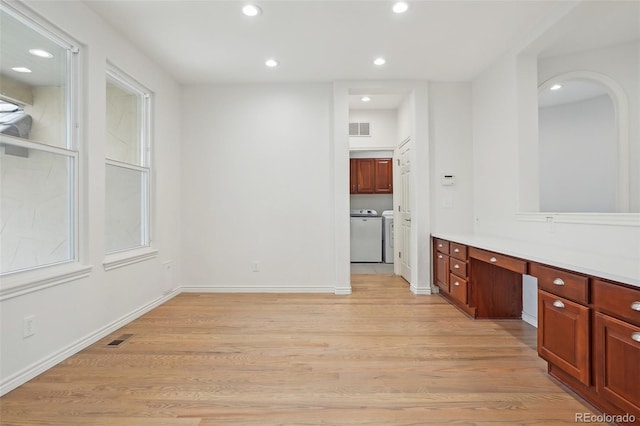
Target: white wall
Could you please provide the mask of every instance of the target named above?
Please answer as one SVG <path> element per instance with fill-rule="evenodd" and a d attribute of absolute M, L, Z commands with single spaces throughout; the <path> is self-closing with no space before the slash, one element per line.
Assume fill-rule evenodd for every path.
<path fill-rule="evenodd" d="M 431 192 L 432 232 L 467 233 L 473 231 L 473 153 L 471 119 L 471 83 L 446 83 L 432 82 L 429 86 L 429 124 L 431 155 Z M 441 177 L 445 175 L 455 175 L 455 186 L 443 186 Z"/>
<path fill-rule="evenodd" d="M 184 258 L 184 282 L 188 284 L 187 290 L 206 291 L 315 291 L 334 292 L 336 283 L 333 234 L 334 228 L 333 196 L 336 189 L 333 182 L 332 121 L 332 84 L 250 84 L 223 86 L 188 86 L 183 89 L 183 159 L 182 163 L 183 199 L 183 247 L 189 255 Z M 259 272 L 252 272 L 253 261 L 259 262 Z M 348 181 L 343 191 L 348 192 Z"/>
<path fill-rule="evenodd" d="M 359 110 L 353 109 L 349 111 L 349 122 L 357 122 L 359 123 L 366 122 L 370 123 L 370 132 L 371 136 L 357 137 L 349 137 L 349 145 L 351 150 L 392 149 L 400 142 L 396 140 L 397 136 L 397 110 Z"/>
<path fill-rule="evenodd" d="M 52 1 L 48 2 L 27 2 L 40 14 L 81 43 L 82 92 L 81 143 L 83 147 L 81 156 L 80 197 L 82 216 L 80 242 L 82 263 L 91 267 L 89 276 L 24 294 L 3 294 L 0 304 L 1 331 L 0 358 L 0 381 L 2 394 L 20 384 L 163 300 L 166 289 L 178 286 L 180 279 L 180 172 L 180 88 L 171 78 L 105 24 L 81 2 Z M 107 59 L 154 91 L 155 117 L 153 131 L 153 244 L 158 250 L 158 255 L 148 260 L 108 271 L 104 271 L 104 188 L 105 170 L 104 161 L 106 137 L 105 84 Z M 23 339 L 23 317 L 35 315 L 35 335 Z M 173 282 L 164 282 L 166 261 L 170 264 Z"/>

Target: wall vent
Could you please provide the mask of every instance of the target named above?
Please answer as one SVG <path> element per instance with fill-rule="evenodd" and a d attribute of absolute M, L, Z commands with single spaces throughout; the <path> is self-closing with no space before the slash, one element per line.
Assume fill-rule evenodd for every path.
<path fill-rule="evenodd" d="M 368 123 L 349 123 L 349 136 L 371 136 L 370 131 L 370 123 L 366 122 Z"/>
<path fill-rule="evenodd" d="M 107 344 L 107 347 L 116 347 L 120 345 L 126 341 L 128 339 L 134 335 L 132 334 L 123 334 L 123 335 Z"/>

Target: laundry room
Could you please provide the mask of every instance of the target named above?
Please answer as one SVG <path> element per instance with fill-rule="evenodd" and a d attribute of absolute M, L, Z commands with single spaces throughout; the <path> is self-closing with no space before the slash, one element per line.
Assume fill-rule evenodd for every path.
<path fill-rule="evenodd" d="M 400 93 L 373 93 L 362 91 L 364 93 L 350 94 L 349 107 L 350 173 L 351 245 L 352 273 L 365 273 L 369 274 L 394 273 L 394 259 L 397 255 L 394 249 L 395 244 L 394 229 L 394 186 L 394 153 L 398 145 L 398 109 L 407 95 Z"/>

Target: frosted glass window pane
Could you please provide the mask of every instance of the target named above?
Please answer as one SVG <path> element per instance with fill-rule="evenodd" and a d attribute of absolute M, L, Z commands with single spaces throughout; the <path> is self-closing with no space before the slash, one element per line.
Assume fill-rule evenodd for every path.
<path fill-rule="evenodd" d="M 0 219 L 1 223 L 0 240 L 1 272 L 5 273 L 67 261 L 74 258 L 73 237 L 72 194 L 70 190 L 72 186 L 74 165 L 74 158 L 31 149 L 3 145 L 0 149 Z"/>
<path fill-rule="evenodd" d="M 68 129 L 68 83 L 70 50 L 16 19 L 5 11 L 0 11 L 0 98 L 19 105 L 20 110 L 0 112 L 0 133 L 58 147 L 70 148 L 67 136 Z M 32 72 L 16 72 L 13 67 L 24 67 Z M 35 49 L 39 49 L 35 52 L 49 57 L 37 56 L 31 53 Z"/>
<path fill-rule="evenodd" d="M 141 159 L 141 120 L 142 96 L 127 89 L 112 81 L 108 81 L 106 90 L 107 102 L 107 135 L 106 156 L 108 159 L 136 165 L 143 165 Z"/>
<path fill-rule="evenodd" d="M 145 218 L 146 212 L 144 203 L 147 172 L 140 171 L 123 167 L 107 164 L 106 168 L 105 235 L 105 252 L 110 253 L 140 247 L 146 245 L 145 228 L 147 222 Z"/>

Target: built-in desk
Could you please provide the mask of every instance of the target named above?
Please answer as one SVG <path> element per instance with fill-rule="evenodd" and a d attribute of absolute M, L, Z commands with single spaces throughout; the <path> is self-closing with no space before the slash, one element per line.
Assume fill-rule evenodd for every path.
<path fill-rule="evenodd" d="M 524 274 L 537 278 L 538 290 L 538 355 L 547 361 L 549 373 L 561 381 L 607 414 L 621 416 L 608 419 L 622 425 L 640 423 L 640 254 L 627 258 L 569 250 L 514 240 L 468 235 L 454 235 L 436 234 L 432 236 L 433 252 L 433 279 L 442 296 L 473 318 L 495 319 L 522 318 L 522 282 Z"/>

